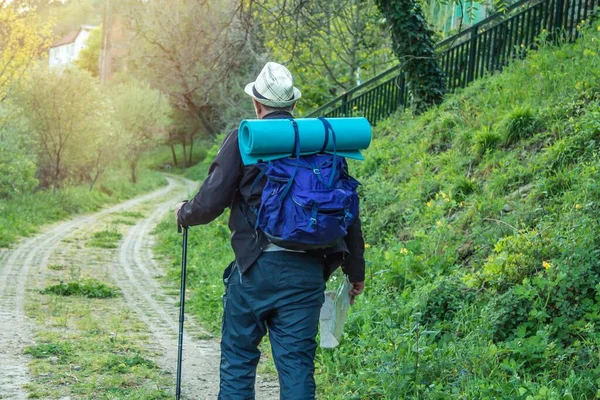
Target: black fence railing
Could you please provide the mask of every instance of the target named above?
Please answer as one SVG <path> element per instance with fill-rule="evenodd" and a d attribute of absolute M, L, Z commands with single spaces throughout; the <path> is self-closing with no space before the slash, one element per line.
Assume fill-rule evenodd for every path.
<path fill-rule="evenodd" d="M 545 31 L 546 39 L 555 43 L 560 40 L 573 41 L 580 35 L 580 22 L 591 20 L 598 12 L 600 0 L 544 0 L 538 1 L 522 0 L 510 6 L 504 13 L 495 14 L 436 45 L 440 67 L 445 71 L 447 91 L 451 91 L 460 88 L 492 71 L 499 71 L 514 59 L 523 58 L 528 50 L 537 47 L 539 39 Z M 307 117 L 322 115 L 329 117 L 354 116 L 364 116 L 374 125 L 394 112 L 409 105 L 410 99 L 405 73 L 398 65 L 340 96 L 307 115 Z"/>

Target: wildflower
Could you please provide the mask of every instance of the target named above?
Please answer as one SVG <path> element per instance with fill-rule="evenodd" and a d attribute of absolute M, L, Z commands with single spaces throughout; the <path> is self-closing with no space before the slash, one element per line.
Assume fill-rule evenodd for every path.
<path fill-rule="evenodd" d="M 429 201 L 426 203 L 427 207 L 431 207 L 432 205 L 431 199 L 430 201 Z"/>
<path fill-rule="evenodd" d="M 445 199 L 448 197 L 444 192 L 441 192 L 442 197 Z"/>
<path fill-rule="evenodd" d="M 409 253 L 409 252 L 406 248 L 402 248 L 400 251 L 400 253 L 405 255 Z"/>
<path fill-rule="evenodd" d="M 443 222 L 442 220 L 438 220 L 436 223 L 436 224 L 438 227 L 442 227 L 443 226 Z"/>
<path fill-rule="evenodd" d="M 547 270 L 551 268 L 551 264 L 549 262 L 545 261 L 542 262 L 543 267 Z"/>
<path fill-rule="evenodd" d="M 579 210 L 580 209 L 582 208 L 581 204 L 575 204 L 575 209 Z"/>
<path fill-rule="evenodd" d="M 366 248 L 370 248 L 371 246 L 369 245 L 371 244 L 365 243 L 364 247 Z"/>

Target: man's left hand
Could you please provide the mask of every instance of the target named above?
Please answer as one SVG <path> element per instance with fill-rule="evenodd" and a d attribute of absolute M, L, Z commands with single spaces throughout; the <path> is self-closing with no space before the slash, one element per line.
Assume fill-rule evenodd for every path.
<path fill-rule="evenodd" d="M 364 280 L 360 282 L 352 282 L 352 286 L 353 286 L 349 293 L 350 295 L 350 304 L 353 305 L 355 301 L 356 296 L 360 295 L 364 290 L 365 286 Z"/>

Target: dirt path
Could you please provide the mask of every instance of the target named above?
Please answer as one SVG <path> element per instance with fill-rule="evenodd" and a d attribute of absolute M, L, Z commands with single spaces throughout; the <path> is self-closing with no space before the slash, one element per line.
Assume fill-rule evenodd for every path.
<path fill-rule="evenodd" d="M 24 348 L 33 343 L 36 326 L 26 317 L 25 306 L 28 290 L 42 287 L 44 271 L 50 263 L 59 260 L 70 263 L 78 261 L 69 259 L 87 252 L 81 251 L 76 238 L 84 235 L 117 213 L 144 207 L 146 216 L 138 220 L 134 225 L 127 227 L 118 249 L 96 252 L 94 262 L 121 290 L 127 308 L 133 311 L 148 329 L 150 347 L 157 356 L 156 361 L 159 367 L 175 376 L 179 311 L 177 296 L 170 296 L 156 279 L 164 273 L 152 257 L 152 231 L 177 200 L 184 197 L 198 185 L 188 180 L 168 178 L 168 187 L 106 209 L 94 214 L 78 217 L 45 229 L 42 233 L 22 241 L 12 249 L 0 253 L 0 399 L 24 399 L 28 396 L 23 386 L 32 380 L 27 367 L 29 360 L 23 353 Z M 214 339 L 202 339 L 210 336 L 188 317 L 185 323 L 183 381 L 183 399 L 215 399 L 218 392 L 219 343 Z M 265 380 L 258 378 L 257 399 L 278 399 L 277 385 L 272 380 Z"/>

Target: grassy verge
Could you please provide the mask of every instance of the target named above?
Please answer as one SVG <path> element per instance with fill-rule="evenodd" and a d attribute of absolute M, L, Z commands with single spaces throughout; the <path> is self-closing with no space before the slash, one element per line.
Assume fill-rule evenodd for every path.
<path fill-rule="evenodd" d="M 159 187 L 165 184 L 165 178 L 156 171 L 142 170 L 139 175 L 138 184 L 129 184 L 126 171 L 118 170 L 110 170 L 102 179 L 91 192 L 85 186 L 69 187 L 56 191 L 41 191 L 31 194 L 27 194 L 10 200 L 0 199 L 0 247 L 6 247 L 13 243 L 21 236 L 27 236 L 37 232 L 42 225 L 63 219 L 73 214 L 95 211 L 104 205 L 110 203 L 116 203 Z"/>
<path fill-rule="evenodd" d="M 443 105 L 417 118 L 399 114 L 378 125 L 364 162 L 351 164 L 352 173 L 363 182 L 361 210 L 367 244 L 367 290 L 350 314 L 341 346 L 331 351 L 318 350 L 317 377 L 321 399 L 448 399 L 586 399 L 600 397 L 600 336 L 596 328 L 600 318 L 600 202 L 600 157 L 600 27 L 593 27 L 576 43 L 557 48 L 545 47 L 490 78 L 482 79 L 460 93 L 448 97 Z M 191 311 L 215 332 L 219 330 L 221 272 L 231 259 L 225 216 L 210 225 L 190 230 Z M 158 251 L 174 260 L 180 255 L 180 239 L 166 222 L 158 228 Z M 173 260 L 170 277 L 176 281 L 178 262 Z"/>

